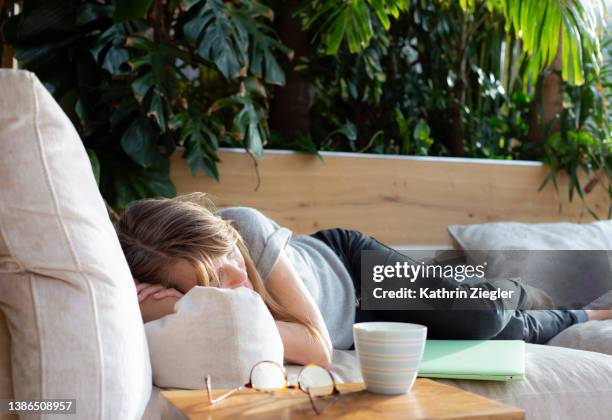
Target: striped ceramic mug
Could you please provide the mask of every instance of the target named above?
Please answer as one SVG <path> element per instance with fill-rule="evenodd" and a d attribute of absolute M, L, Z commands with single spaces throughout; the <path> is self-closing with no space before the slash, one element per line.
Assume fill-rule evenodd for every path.
<path fill-rule="evenodd" d="M 362 375 L 368 391 L 380 394 L 401 394 L 409 392 L 413 385 L 416 378 L 426 342 L 427 330 L 425 326 L 415 324 L 394 322 L 364 322 L 355 324 L 353 328 L 354 341 Z"/>

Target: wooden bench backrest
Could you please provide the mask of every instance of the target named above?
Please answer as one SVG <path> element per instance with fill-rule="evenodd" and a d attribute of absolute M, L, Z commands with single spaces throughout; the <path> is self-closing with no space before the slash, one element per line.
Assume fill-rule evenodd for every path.
<path fill-rule="evenodd" d="M 471 159 L 398 157 L 348 154 L 323 154 L 323 160 L 308 155 L 279 151 L 268 151 L 259 164 L 261 182 L 258 190 L 253 160 L 245 153 L 231 149 L 220 152 L 220 183 L 216 183 L 200 172 L 193 178 L 186 162 L 176 153 L 172 159 L 171 176 L 180 194 L 196 191 L 209 192 L 218 207 L 239 205 L 258 208 L 274 220 L 298 233 L 311 233 L 322 228 L 341 227 L 358 229 L 391 245 L 440 245 L 450 243 L 446 228 L 452 224 L 468 224 L 498 221 L 549 222 L 560 221 L 589 222 L 594 219 L 583 207 L 578 196 L 570 204 L 567 199 L 567 180 L 561 177 L 559 181 L 559 199 L 551 183 L 539 193 L 538 188 L 549 169 L 537 162 L 518 162 Z M 603 218 L 607 217 L 608 203 L 606 191 L 598 185 L 587 197 L 587 201 Z"/>

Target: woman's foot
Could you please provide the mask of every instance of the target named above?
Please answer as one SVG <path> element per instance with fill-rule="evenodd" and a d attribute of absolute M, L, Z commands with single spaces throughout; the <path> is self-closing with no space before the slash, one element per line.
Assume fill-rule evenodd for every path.
<path fill-rule="evenodd" d="M 589 320 L 605 320 L 612 319 L 612 309 L 607 309 L 605 310 L 585 310 L 589 318 Z"/>

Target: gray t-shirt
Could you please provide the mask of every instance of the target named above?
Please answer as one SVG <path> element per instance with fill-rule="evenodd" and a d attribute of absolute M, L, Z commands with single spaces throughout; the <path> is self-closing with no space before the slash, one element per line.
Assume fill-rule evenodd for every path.
<path fill-rule="evenodd" d="M 283 228 L 256 209 L 245 207 L 229 207 L 216 212 L 216 214 L 226 220 L 231 220 L 245 242 L 258 272 L 265 283 L 283 249 L 318 306 L 330 334 L 333 347 L 339 349 L 347 349 L 353 344 L 352 327 L 355 317 L 355 292 L 352 280 L 347 270 L 337 255 L 322 241 L 306 235 L 293 235 L 289 229 Z"/>

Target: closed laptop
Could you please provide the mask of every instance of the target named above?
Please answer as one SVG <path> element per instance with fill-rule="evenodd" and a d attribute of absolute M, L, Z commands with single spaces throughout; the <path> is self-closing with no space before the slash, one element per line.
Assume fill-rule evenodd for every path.
<path fill-rule="evenodd" d="M 510 381 L 523 379 L 525 375 L 525 341 L 513 340 L 427 340 L 424 354 L 419 370 L 419 377 L 485 380 Z"/>

